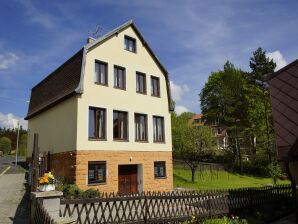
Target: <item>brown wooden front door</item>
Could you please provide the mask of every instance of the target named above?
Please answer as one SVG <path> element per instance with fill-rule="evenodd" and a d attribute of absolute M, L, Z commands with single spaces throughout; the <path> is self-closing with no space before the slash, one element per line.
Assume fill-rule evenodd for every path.
<path fill-rule="evenodd" d="M 138 191 L 137 174 L 137 165 L 119 165 L 118 172 L 118 189 L 119 193 L 129 193 L 136 192 Z"/>

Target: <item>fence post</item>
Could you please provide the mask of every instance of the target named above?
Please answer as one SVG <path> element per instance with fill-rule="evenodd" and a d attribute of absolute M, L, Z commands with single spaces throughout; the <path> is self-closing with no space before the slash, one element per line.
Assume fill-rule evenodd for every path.
<path fill-rule="evenodd" d="M 59 217 L 60 205 L 60 200 L 63 195 L 63 192 L 57 191 L 50 191 L 46 192 L 33 192 L 31 193 L 31 197 L 32 201 L 42 200 L 41 201 L 44 207 L 48 213 L 51 217 L 55 218 Z"/>
<path fill-rule="evenodd" d="M 145 207 L 144 219 L 144 223 L 146 224 L 147 222 L 148 209 L 147 200 L 148 200 L 146 194 L 143 195 L 145 195 L 144 199 Z"/>

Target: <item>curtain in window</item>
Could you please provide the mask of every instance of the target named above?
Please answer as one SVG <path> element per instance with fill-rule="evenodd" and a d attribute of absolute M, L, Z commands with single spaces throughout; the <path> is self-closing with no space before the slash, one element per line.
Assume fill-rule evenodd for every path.
<path fill-rule="evenodd" d="M 102 84 L 106 84 L 106 65 L 102 64 L 100 66 L 100 80 Z"/>
<path fill-rule="evenodd" d="M 119 119 L 120 123 L 120 138 L 123 139 L 124 139 L 124 125 L 123 114 L 120 114 L 123 116 L 120 116 L 120 121 Z"/>
<path fill-rule="evenodd" d="M 104 138 L 104 132 L 103 127 L 104 129 L 104 113 L 101 109 L 101 111 L 98 111 L 98 137 L 100 138 Z"/>
<path fill-rule="evenodd" d="M 95 68 L 94 79 L 97 84 L 99 81 L 99 74 L 98 76 L 99 72 L 99 67 L 98 63 L 95 63 Z"/>
<path fill-rule="evenodd" d="M 153 132 L 154 141 L 164 141 L 164 129 L 163 118 L 161 117 L 153 117 L 153 124 L 154 134 Z"/>

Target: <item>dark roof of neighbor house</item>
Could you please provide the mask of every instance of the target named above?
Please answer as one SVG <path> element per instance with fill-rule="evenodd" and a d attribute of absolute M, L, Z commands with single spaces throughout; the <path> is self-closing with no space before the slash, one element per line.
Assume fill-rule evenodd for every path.
<path fill-rule="evenodd" d="M 298 132 L 298 60 L 295 61 L 286 66 L 278 71 L 272 74 L 269 79 L 269 87 L 272 105 L 274 125 L 276 137 L 276 143 L 278 150 L 278 158 L 281 160 L 290 160 L 298 152 L 295 152 L 297 146 Z"/>
<path fill-rule="evenodd" d="M 101 37 L 86 45 L 68 60 L 39 83 L 31 89 L 31 95 L 28 112 L 25 119 L 27 120 L 72 96 L 83 92 L 83 87 L 82 83 L 84 78 L 84 71 L 83 67 L 85 51 L 91 50 L 101 43 L 116 35 L 123 30 L 130 26 L 131 26 L 138 36 L 152 57 L 164 74 L 166 79 L 166 85 L 168 94 L 168 98 L 169 110 L 172 111 L 174 110 L 171 101 L 170 84 L 167 70 L 166 70 L 145 40 L 134 24 L 132 20 L 131 20 L 111 31 Z"/>

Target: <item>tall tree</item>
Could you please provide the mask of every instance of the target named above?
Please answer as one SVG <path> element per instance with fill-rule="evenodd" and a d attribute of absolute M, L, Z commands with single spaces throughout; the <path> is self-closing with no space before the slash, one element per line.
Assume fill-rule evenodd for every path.
<path fill-rule="evenodd" d="M 242 155 L 239 141 L 240 135 L 249 124 L 248 116 L 249 102 L 249 88 L 247 85 L 247 81 L 245 77 L 245 73 L 239 69 L 236 69 L 233 64 L 227 61 L 224 66 L 223 70 L 217 72 L 213 72 L 209 77 L 207 82 L 200 93 L 201 107 L 202 112 L 208 123 L 216 123 L 221 126 L 226 126 L 230 137 L 230 144 L 235 156 L 237 155 L 241 171 L 242 173 Z"/>
<path fill-rule="evenodd" d="M 276 63 L 272 60 L 274 59 L 269 59 L 266 55 L 266 51 L 260 47 L 255 51 L 254 51 L 249 63 L 252 71 L 248 75 L 248 79 L 255 87 L 257 91 L 255 91 L 257 97 L 259 98 L 263 105 L 263 118 L 265 122 L 266 132 L 266 138 L 268 158 L 270 163 L 272 162 L 270 145 L 271 143 L 271 136 L 270 136 L 273 131 L 272 122 L 272 113 L 269 94 L 268 87 L 268 83 L 267 78 L 269 74 L 273 73 L 276 67 Z M 260 91 L 257 90 L 259 87 Z"/>
<path fill-rule="evenodd" d="M 196 127 L 189 124 L 189 119 L 194 115 L 191 113 L 184 113 L 178 116 L 174 113 L 172 115 L 172 129 L 173 147 L 174 155 L 175 157 L 183 160 L 187 164 L 191 171 L 192 177 L 192 182 L 196 181 L 195 180 L 195 173 L 198 166 L 200 162 L 206 161 L 211 158 L 214 153 L 215 145 L 214 139 L 212 136 L 210 128 L 205 126 L 200 127 Z"/>

